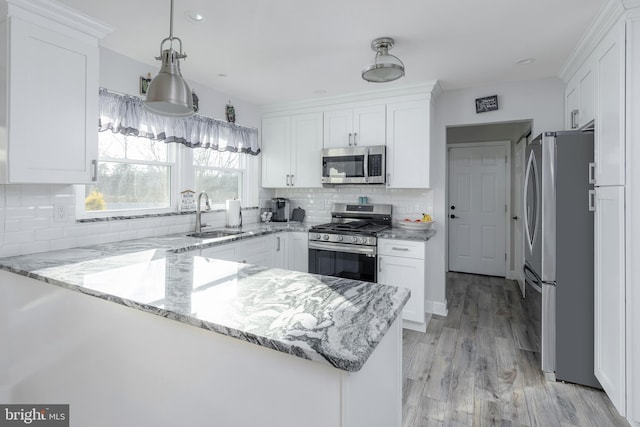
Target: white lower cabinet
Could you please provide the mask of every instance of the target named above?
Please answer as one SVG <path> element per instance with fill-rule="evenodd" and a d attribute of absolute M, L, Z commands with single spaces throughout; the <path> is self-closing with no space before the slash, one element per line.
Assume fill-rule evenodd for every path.
<path fill-rule="evenodd" d="M 407 288 L 411 293 L 410 298 L 403 310 L 402 316 L 403 320 L 403 327 L 424 332 L 426 328 L 425 315 L 425 283 L 426 273 L 425 250 L 426 242 L 389 239 L 378 239 L 378 283 L 388 285 Z"/>
<path fill-rule="evenodd" d="M 291 232 L 284 234 L 288 234 L 289 240 L 289 252 L 287 269 L 302 272 L 308 272 L 308 232 Z"/>
<path fill-rule="evenodd" d="M 236 241 L 201 249 L 200 255 L 204 257 L 251 264 L 268 266 L 272 266 L 274 261 L 274 253 L 272 249 L 273 235 L 266 235 L 268 236 L 259 237 Z"/>
<path fill-rule="evenodd" d="M 273 262 L 271 266 L 275 268 L 288 269 L 289 247 L 289 238 L 288 233 L 278 233 L 273 236 Z"/>
<path fill-rule="evenodd" d="M 596 377 L 620 414 L 626 414 L 626 373 L 625 300 L 625 198 L 623 186 L 598 187 L 595 192 L 595 239 L 594 243 L 595 249 L 595 347 L 594 368 Z"/>
<path fill-rule="evenodd" d="M 199 254 L 204 257 L 229 261 L 252 264 L 303 272 L 308 272 L 308 232 L 279 232 L 260 237 L 254 237 L 201 249 Z"/>

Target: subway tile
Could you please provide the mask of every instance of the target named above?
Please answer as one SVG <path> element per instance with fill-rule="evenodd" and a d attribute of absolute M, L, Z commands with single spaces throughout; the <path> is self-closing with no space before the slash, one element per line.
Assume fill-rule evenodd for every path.
<path fill-rule="evenodd" d="M 29 242 L 21 244 L 20 251 L 22 255 L 42 252 L 46 252 L 50 250 L 50 245 L 49 241 L 32 241 L 34 242 Z"/>
<path fill-rule="evenodd" d="M 49 228 L 35 231 L 35 239 L 39 241 L 47 240 L 62 239 L 64 236 L 64 227 L 58 227 L 56 228 Z"/>
<path fill-rule="evenodd" d="M 51 227 L 51 220 L 48 218 L 31 218 L 25 219 L 20 220 L 20 229 L 23 231 L 42 229 L 45 229 Z"/>
<path fill-rule="evenodd" d="M 4 242 L 0 247 L 0 257 L 8 257 L 18 255 L 20 255 L 20 243 L 10 243 Z"/>
<path fill-rule="evenodd" d="M 58 239 L 52 240 L 48 243 L 50 243 L 50 250 L 55 250 L 66 249 L 75 247 L 79 246 L 76 239 L 74 238 L 61 238 L 63 239 Z"/>
<path fill-rule="evenodd" d="M 5 214 L 7 219 L 22 219 L 35 218 L 37 213 L 36 207 L 6 207 Z"/>
<path fill-rule="evenodd" d="M 27 231 L 10 231 L 4 233 L 4 243 L 25 243 L 35 241 L 35 230 L 29 230 Z"/>

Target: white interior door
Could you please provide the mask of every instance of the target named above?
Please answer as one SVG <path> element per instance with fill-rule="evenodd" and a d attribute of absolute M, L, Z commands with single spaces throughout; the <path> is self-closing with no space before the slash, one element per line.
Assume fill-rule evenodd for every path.
<path fill-rule="evenodd" d="M 449 246 L 449 270 L 453 271 L 506 277 L 506 149 L 504 143 L 498 145 L 474 145 L 453 147 L 449 148 Z"/>

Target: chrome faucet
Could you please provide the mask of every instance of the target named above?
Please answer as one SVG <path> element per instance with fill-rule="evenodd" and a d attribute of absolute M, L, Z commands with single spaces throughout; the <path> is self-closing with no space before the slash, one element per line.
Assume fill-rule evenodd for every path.
<path fill-rule="evenodd" d="M 210 204 L 209 197 L 206 192 L 203 191 L 198 195 L 196 209 L 196 214 L 195 233 L 201 233 L 202 228 L 201 219 L 201 199 L 204 194 L 205 197 L 205 203 L 206 207 L 205 210 L 208 211 L 211 209 Z"/>

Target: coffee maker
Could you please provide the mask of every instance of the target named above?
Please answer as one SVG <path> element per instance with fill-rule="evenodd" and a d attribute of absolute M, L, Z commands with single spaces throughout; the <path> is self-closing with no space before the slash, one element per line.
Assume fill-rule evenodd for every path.
<path fill-rule="evenodd" d="M 290 208 L 289 199 L 283 198 L 271 198 L 271 206 L 272 216 L 271 220 L 274 222 L 285 222 L 289 220 L 290 212 Z"/>

